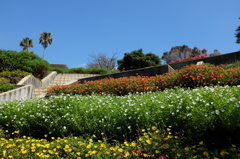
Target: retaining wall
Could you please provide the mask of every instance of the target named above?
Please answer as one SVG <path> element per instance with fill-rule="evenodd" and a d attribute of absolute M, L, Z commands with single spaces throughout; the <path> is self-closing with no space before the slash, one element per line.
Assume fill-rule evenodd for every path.
<path fill-rule="evenodd" d="M 32 98 L 33 92 L 35 88 L 43 88 L 45 87 L 56 77 L 57 73 L 58 72 L 54 72 L 56 71 L 52 72 L 47 76 L 44 79 L 40 80 L 31 75 L 29 75 L 25 77 L 16 85 L 20 87 L 21 88 L 19 88 L 5 92 L 0 94 L 0 103 L 3 103 L 7 101 L 19 100 L 23 100 L 30 99 Z"/>
<path fill-rule="evenodd" d="M 33 89 L 34 89 L 32 85 L 25 85 L 27 86 L 23 86 L 19 88 L 6 92 L 0 94 L 0 104 L 3 103 L 5 103 L 7 101 L 22 100 L 32 99 L 31 98 L 33 93 Z"/>

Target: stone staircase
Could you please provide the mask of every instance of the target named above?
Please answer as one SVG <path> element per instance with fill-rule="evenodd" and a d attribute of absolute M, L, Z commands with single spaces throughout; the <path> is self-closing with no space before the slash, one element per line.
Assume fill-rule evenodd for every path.
<path fill-rule="evenodd" d="M 100 75 L 98 74 L 57 74 L 57 75 L 53 80 L 47 87 L 43 88 L 35 88 L 33 94 L 32 98 L 39 97 L 44 97 L 46 94 L 47 90 L 51 87 L 55 86 L 56 85 L 68 85 L 74 83 L 79 79 L 95 76 Z"/>

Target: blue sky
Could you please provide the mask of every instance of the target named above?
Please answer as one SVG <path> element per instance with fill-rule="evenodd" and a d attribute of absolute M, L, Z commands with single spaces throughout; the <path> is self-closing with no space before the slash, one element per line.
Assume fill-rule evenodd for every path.
<path fill-rule="evenodd" d="M 0 17 L 1 21 L 0 30 L 0 49 L 20 51 L 23 48 L 18 45 L 23 38 L 28 37 L 34 41 L 34 47 L 29 50 L 34 52 L 41 57 L 43 56 L 43 48 L 39 41 L 39 37 L 42 32 L 52 32 L 53 44 L 48 46 L 46 53 L 46 60 L 52 64 L 66 64 L 69 68 L 84 67 L 91 59 L 88 55 L 102 53 L 111 56 L 116 52 L 117 59 L 122 59 L 125 53 L 142 48 L 144 53 L 151 52 L 161 57 L 164 52 L 169 51 L 171 47 L 185 45 L 190 47 L 207 48 L 211 54 L 215 48 L 222 54 L 238 51 L 240 50 L 240 45 L 235 43 L 236 39 L 234 36 L 236 28 L 240 25 L 240 13 L 239 8 L 240 4 L 240 0 L 164 0 L 68 0 L 43 0 L 39 1 L 21 0 L 0 0 Z"/>

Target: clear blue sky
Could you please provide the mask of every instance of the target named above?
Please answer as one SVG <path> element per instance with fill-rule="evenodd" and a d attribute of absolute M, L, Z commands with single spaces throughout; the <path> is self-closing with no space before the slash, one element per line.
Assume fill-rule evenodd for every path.
<path fill-rule="evenodd" d="M 34 47 L 29 50 L 34 52 L 41 57 L 43 56 L 43 48 L 39 41 L 40 32 L 48 32 L 52 33 L 53 43 L 47 47 L 46 59 L 49 63 L 56 64 L 66 64 L 69 68 L 84 67 L 90 60 L 89 54 L 94 54 L 103 53 L 109 56 L 117 52 L 116 58 L 122 59 L 125 53 L 142 48 L 144 53 L 151 52 L 161 57 L 163 52 L 169 51 L 174 46 L 186 45 L 190 47 L 207 48 L 211 54 L 215 48 L 222 54 L 238 51 L 240 50 L 240 44 L 236 44 L 235 31 L 240 23 L 240 12 L 239 8 L 240 4 L 240 0 L 68 0 L 0 0 L 0 49 L 20 51 L 23 48 L 18 45 L 23 38 L 28 37 L 34 41 Z"/>

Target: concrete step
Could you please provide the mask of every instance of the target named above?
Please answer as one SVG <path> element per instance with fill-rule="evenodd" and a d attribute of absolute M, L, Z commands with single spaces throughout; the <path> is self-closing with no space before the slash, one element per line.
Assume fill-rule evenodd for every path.
<path fill-rule="evenodd" d="M 32 98 L 44 96 L 45 93 L 46 95 L 47 89 L 56 85 L 61 85 L 68 84 L 72 82 L 77 81 L 79 79 L 89 77 L 96 76 L 100 74 L 57 74 L 57 75 L 51 83 L 50 81 L 50 84 L 45 88 L 35 88 L 34 91 L 33 96 Z"/>
<path fill-rule="evenodd" d="M 38 97 L 42 95 L 47 93 L 48 88 L 35 88 L 33 94 L 32 98 Z"/>

